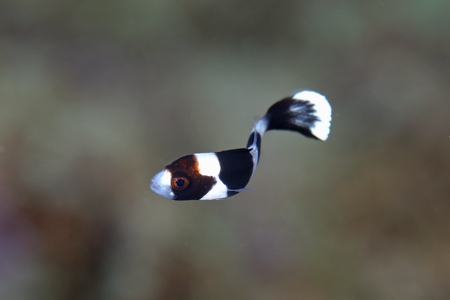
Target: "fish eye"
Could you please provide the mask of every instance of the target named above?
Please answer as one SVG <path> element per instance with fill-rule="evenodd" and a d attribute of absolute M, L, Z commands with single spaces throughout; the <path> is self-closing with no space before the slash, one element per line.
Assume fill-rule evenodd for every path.
<path fill-rule="evenodd" d="M 173 177 L 171 181 L 171 187 L 177 190 L 182 190 L 188 187 L 189 183 L 189 180 L 185 177 Z"/>

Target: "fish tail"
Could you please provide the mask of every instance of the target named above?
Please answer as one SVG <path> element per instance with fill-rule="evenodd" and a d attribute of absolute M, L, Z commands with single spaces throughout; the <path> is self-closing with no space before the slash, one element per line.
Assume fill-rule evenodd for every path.
<path fill-rule="evenodd" d="M 313 138 L 324 141 L 327 139 L 330 131 L 331 115 L 331 107 L 326 98 L 322 95 L 313 91 L 302 91 L 290 97 L 285 98 L 277 102 L 270 107 L 264 117 L 267 123 L 266 131 L 271 130 L 286 130 L 295 131 L 300 133 L 307 137 Z"/>
<path fill-rule="evenodd" d="M 325 141 L 328 137 L 330 131 L 331 115 L 331 107 L 326 98 L 322 95 L 313 91 L 302 91 L 290 97 L 285 98 L 272 105 L 261 119 L 255 121 L 254 126 L 247 143 L 247 147 L 252 155 L 253 159 L 253 172 L 255 171 L 260 158 L 262 137 L 266 131 L 273 130 L 285 130 L 297 132 L 307 137 Z"/>

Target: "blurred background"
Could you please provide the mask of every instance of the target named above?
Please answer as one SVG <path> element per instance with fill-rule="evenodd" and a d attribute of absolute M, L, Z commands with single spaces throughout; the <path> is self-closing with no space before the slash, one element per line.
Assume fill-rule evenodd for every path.
<path fill-rule="evenodd" d="M 191 0 L 103 1 L 7 0 L 0 3 L 0 299 L 12 299 L 409 299 L 450 299 L 450 21 L 448 0 L 414 1 L 345 1 L 323 0 L 209 1 Z M 256 116 L 261 117 L 272 103 L 301 89 L 313 89 L 327 96 L 334 110 L 330 139 L 321 143 L 290 132 L 270 132 L 264 137 L 261 162 L 248 187 L 255 190 L 221 201 L 169 201 L 156 195 L 148 189 L 151 177 L 174 159 L 192 153 L 244 147 Z"/>

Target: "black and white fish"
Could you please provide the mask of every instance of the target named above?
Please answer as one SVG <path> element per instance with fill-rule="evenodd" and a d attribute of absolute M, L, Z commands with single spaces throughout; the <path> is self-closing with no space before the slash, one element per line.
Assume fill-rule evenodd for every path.
<path fill-rule="evenodd" d="M 256 169 L 259 161 L 261 149 L 261 140 L 265 132 L 271 130 L 287 130 L 299 132 L 307 137 L 325 141 L 329 135 L 331 120 L 331 107 L 324 95 L 311 91 L 302 91 L 290 97 L 285 98 L 273 104 L 262 118 L 256 121 L 245 148 L 206 153 L 197 153 L 181 157 L 168 165 L 160 172 L 154 176 L 150 187 L 154 192 L 163 197 L 174 200 L 210 200 L 228 198 L 243 191 Z"/>

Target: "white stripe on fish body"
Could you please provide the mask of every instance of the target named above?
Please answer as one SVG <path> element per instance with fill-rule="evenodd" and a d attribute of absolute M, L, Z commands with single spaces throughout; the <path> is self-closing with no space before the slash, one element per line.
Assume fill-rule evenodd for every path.
<path fill-rule="evenodd" d="M 209 192 L 204 196 L 199 200 L 218 200 L 229 197 L 228 196 L 228 189 L 226 185 L 219 179 Z"/>
<path fill-rule="evenodd" d="M 267 129 L 268 123 L 267 117 L 265 115 L 264 117 L 255 122 L 254 128 L 252 132 L 256 131 L 257 132 L 260 134 L 261 138 L 262 138 Z"/>
<path fill-rule="evenodd" d="M 252 173 L 255 173 L 256 169 L 258 165 L 259 155 L 260 155 L 259 148 L 255 145 L 250 152 L 252 156 L 253 165 L 253 169 Z"/>
<path fill-rule="evenodd" d="M 200 174 L 207 176 L 211 176 L 218 177 L 219 174 L 221 169 L 219 161 L 215 153 L 211 152 L 212 153 L 198 153 L 193 155 L 197 158 L 196 159 L 198 164 L 198 170 Z"/>
<path fill-rule="evenodd" d="M 213 176 L 217 182 L 215 184 L 207 194 L 203 196 L 200 200 L 215 200 L 225 198 L 227 197 L 228 189 L 226 185 L 220 180 L 219 176 L 221 169 L 220 163 L 216 154 L 214 153 L 198 153 L 193 155 L 197 158 L 196 159 L 198 164 L 199 173 L 205 176 Z"/>
<path fill-rule="evenodd" d="M 246 148 L 251 149 L 250 154 L 251 152 L 253 163 L 253 173 L 255 172 L 258 165 L 260 154 L 260 150 L 257 143 L 258 137 L 254 134 L 257 133 L 260 135 L 261 140 L 263 136 L 267 129 L 268 124 L 268 120 L 266 115 L 264 117 L 256 121 L 255 122 L 253 130 L 252 129 L 251 135 L 254 135 L 253 140 L 253 143 Z"/>

